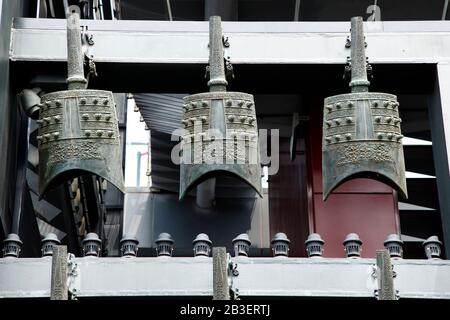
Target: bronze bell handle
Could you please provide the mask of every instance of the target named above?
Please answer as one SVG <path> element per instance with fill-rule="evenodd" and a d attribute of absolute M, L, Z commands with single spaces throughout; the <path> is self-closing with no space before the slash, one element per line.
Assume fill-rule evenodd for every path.
<path fill-rule="evenodd" d="M 224 56 L 223 47 L 223 39 L 221 21 L 221 16 L 211 16 L 209 22 L 209 51 L 210 49 L 209 58 L 209 70 L 210 78 L 208 84 L 210 92 L 222 92 L 226 91 L 226 87 L 228 83 L 225 76 Z"/>
<path fill-rule="evenodd" d="M 367 77 L 367 65 L 365 53 L 365 42 L 363 28 L 363 22 L 362 17 L 352 17 L 351 20 L 351 80 L 349 85 L 351 88 L 351 92 L 367 92 L 370 84 Z"/>
<path fill-rule="evenodd" d="M 72 12 L 67 19 L 67 50 L 68 58 L 67 62 L 68 66 L 68 76 L 67 78 L 68 90 L 75 90 L 86 89 L 87 85 L 87 81 L 84 75 L 83 63 L 84 57 L 82 52 L 81 33 L 79 13 Z"/>

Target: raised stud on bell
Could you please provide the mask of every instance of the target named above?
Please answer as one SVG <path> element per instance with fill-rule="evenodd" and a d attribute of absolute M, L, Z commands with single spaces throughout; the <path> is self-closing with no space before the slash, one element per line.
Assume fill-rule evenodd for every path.
<path fill-rule="evenodd" d="M 378 133 L 377 136 L 378 139 L 381 140 L 383 139 L 383 133 Z"/>
<path fill-rule="evenodd" d="M 94 99 L 93 102 L 94 104 L 98 104 L 99 100 L 98 102 L 98 99 Z"/>
<path fill-rule="evenodd" d="M 337 126 L 339 126 L 341 124 L 341 120 L 339 119 L 335 119 L 334 121 Z"/>
<path fill-rule="evenodd" d="M 352 134 L 348 133 L 345 135 L 346 139 L 347 140 L 351 140 L 352 138 Z"/>
<path fill-rule="evenodd" d="M 329 112 L 331 112 L 333 109 L 332 105 L 327 105 L 326 108 L 328 111 Z"/>
<path fill-rule="evenodd" d="M 353 121 L 352 117 L 346 117 L 346 122 L 349 124 L 351 124 Z"/>
<path fill-rule="evenodd" d="M 202 107 L 206 108 L 207 106 L 208 108 L 208 104 L 209 105 L 207 101 L 202 101 Z"/>
<path fill-rule="evenodd" d="M 84 135 L 88 137 L 91 136 L 91 130 L 85 130 L 84 134 L 86 134 Z"/>
<path fill-rule="evenodd" d="M 378 106 L 379 105 L 377 101 L 374 101 L 372 104 L 373 109 L 374 108 L 377 108 Z"/>

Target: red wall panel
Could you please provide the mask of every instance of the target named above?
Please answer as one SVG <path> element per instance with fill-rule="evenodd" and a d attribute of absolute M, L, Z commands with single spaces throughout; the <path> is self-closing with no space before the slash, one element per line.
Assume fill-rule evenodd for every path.
<path fill-rule="evenodd" d="M 387 235 L 397 232 L 394 200 L 392 194 L 358 194 L 352 193 L 331 195 L 326 202 L 322 202 L 322 193 L 314 194 L 314 209 L 315 231 L 321 235 L 325 242 L 324 257 L 346 257 L 342 242 L 347 234 L 355 231 L 360 237 L 363 242 L 363 249 L 361 253 L 363 257 L 375 257 L 376 250 L 384 247 L 383 243 Z"/>
<path fill-rule="evenodd" d="M 309 232 L 307 198 L 306 189 L 307 185 L 306 162 L 304 150 L 304 143 L 297 142 L 297 155 L 294 161 L 290 160 L 289 145 L 289 139 L 284 138 L 280 138 L 280 150 L 279 161 L 280 165 L 278 173 L 269 177 L 269 207 L 270 229 L 271 238 L 278 232 L 282 232 L 286 233 L 291 242 L 289 255 L 293 257 L 304 257 L 306 254 L 304 247 L 304 242 L 307 237 Z"/>

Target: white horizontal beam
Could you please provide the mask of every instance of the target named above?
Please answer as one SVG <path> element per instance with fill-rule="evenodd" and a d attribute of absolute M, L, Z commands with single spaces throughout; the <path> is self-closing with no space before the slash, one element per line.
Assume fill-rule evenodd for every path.
<path fill-rule="evenodd" d="M 326 297 L 359 297 L 374 298 L 374 291 L 378 286 L 374 271 L 375 259 L 307 258 L 232 258 L 237 265 L 238 276 L 233 277 L 232 288 L 238 288 L 240 296 L 273 296 Z M 77 296 L 82 297 L 134 296 L 203 296 L 212 297 L 213 289 L 212 258 L 74 258 L 77 265 L 76 277 L 72 278 L 70 287 L 76 289 Z M 404 260 L 400 259 L 392 261 L 396 275 L 394 285 L 401 298 L 429 298 L 450 299 L 450 260 Z M 0 298 L 41 297 L 50 297 L 51 258 L 26 258 L 14 259 L 0 259 Z"/>
<path fill-rule="evenodd" d="M 226 55 L 231 57 L 232 64 L 321 64 L 325 63 L 344 64 L 351 51 L 344 46 L 351 22 L 223 22 L 224 33 L 229 39 L 231 45 L 226 51 Z M 208 59 L 208 22 L 160 21 L 112 21 L 82 20 L 82 25 L 87 25 L 89 30 L 94 36 L 94 44 L 92 49 L 97 62 L 143 63 L 199 63 L 206 64 Z M 397 22 L 365 22 L 365 27 L 367 46 L 367 55 L 372 63 L 436 63 L 450 60 L 450 21 L 399 21 Z M 66 61 L 66 20 L 46 19 L 16 18 L 13 25 L 10 55 L 11 61 Z"/>

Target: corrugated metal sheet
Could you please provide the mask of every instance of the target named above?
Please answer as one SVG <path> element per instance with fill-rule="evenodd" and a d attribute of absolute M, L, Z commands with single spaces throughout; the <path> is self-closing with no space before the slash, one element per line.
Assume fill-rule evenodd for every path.
<path fill-rule="evenodd" d="M 134 94 L 135 101 L 148 127 L 152 130 L 168 134 L 170 135 L 174 130 L 180 127 L 182 112 L 182 105 L 183 103 L 182 98 L 188 94 L 145 94 Z"/>
<path fill-rule="evenodd" d="M 174 164 L 171 160 L 171 151 L 177 142 L 171 140 L 171 135 L 173 131 L 180 127 L 182 112 L 182 99 L 186 94 L 150 94 L 145 93 L 141 94 L 134 94 L 134 98 L 137 106 L 146 124 L 151 131 L 151 167 L 152 187 L 173 192 L 178 192 L 179 188 L 179 166 Z"/>

